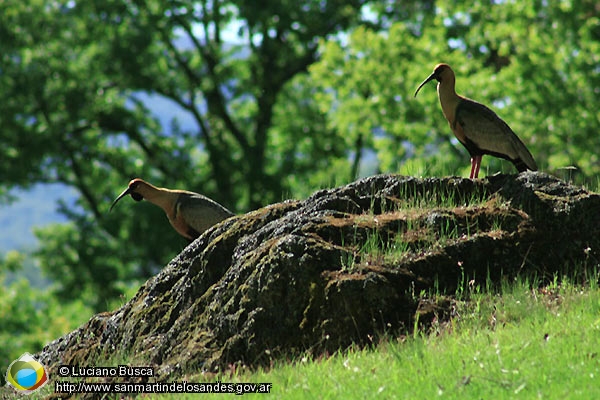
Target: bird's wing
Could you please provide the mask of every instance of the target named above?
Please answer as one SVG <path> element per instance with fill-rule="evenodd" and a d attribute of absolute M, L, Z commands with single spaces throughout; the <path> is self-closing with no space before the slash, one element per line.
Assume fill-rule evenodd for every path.
<path fill-rule="evenodd" d="M 531 170 L 537 170 L 537 166 L 531 154 L 520 139 L 516 135 L 509 126 L 490 109 L 483 104 L 470 100 L 466 99 L 460 102 L 456 110 L 456 123 L 460 124 L 466 137 L 485 153 L 489 153 L 501 157 L 506 158 L 514 162 L 519 161 L 523 163 Z"/>
<path fill-rule="evenodd" d="M 197 236 L 216 224 L 234 215 L 232 212 L 213 200 L 199 194 L 190 192 L 181 194 L 176 206 L 175 219 L 181 219 L 193 230 L 197 232 Z"/>

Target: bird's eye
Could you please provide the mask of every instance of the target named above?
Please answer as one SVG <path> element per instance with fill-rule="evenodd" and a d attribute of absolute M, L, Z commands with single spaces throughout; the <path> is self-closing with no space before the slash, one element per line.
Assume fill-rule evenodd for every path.
<path fill-rule="evenodd" d="M 130 194 L 133 199 L 133 200 L 138 201 L 139 201 L 143 200 L 143 196 L 137 193 L 133 192 Z"/>

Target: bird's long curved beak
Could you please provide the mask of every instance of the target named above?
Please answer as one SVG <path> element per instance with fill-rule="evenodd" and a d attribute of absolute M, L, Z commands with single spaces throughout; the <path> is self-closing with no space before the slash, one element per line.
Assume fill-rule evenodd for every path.
<path fill-rule="evenodd" d="M 421 88 L 427 83 L 435 79 L 435 72 L 434 72 L 420 84 L 416 91 L 414 95 L 414 97 L 416 97 Z"/>
<path fill-rule="evenodd" d="M 121 193 L 113 202 L 109 210 L 109 212 L 112 211 L 113 207 L 115 206 L 117 202 L 127 195 L 131 193 L 131 188 L 129 187 Z"/>

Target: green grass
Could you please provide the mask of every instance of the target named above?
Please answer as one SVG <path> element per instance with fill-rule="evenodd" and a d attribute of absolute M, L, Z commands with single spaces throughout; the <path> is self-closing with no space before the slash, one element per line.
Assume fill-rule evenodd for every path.
<path fill-rule="evenodd" d="M 358 230 L 358 225 L 374 226 L 365 236 L 355 235 L 358 239 L 348 245 L 354 249 L 354 254 L 350 254 L 343 260 L 344 270 L 353 270 L 357 263 L 393 263 L 403 259 L 407 254 L 431 250 L 440 249 L 461 238 L 470 239 L 471 235 L 484 230 L 476 216 L 469 216 L 467 212 L 473 212 L 485 202 L 473 196 L 467 201 L 468 206 L 454 207 L 455 200 L 452 196 L 438 199 L 450 205 L 447 210 L 439 207 L 429 199 L 421 197 L 412 199 L 411 207 L 403 210 L 400 205 L 385 214 L 379 215 L 366 214 L 354 217 L 355 231 Z M 401 222 L 396 233 L 380 229 L 375 221 L 381 222 L 386 219 L 385 215 L 390 219 L 396 218 Z M 490 213 L 489 222 L 483 222 L 490 225 L 488 231 L 502 231 L 503 215 Z M 440 221 L 438 226 L 434 226 L 424 218 L 427 210 L 438 209 Z M 508 207 L 495 199 L 495 206 L 501 210 Z M 487 205 L 491 207 L 491 202 L 487 200 Z"/>
<path fill-rule="evenodd" d="M 198 373 L 175 379 L 179 381 L 210 383 L 272 383 L 271 397 L 291 399 L 334 399 L 341 398 L 364 399 L 535 399 L 585 399 L 600 398 L 600 289 L 598 285 L 598 271 L 587 275 L 588 284 L 575 284 L 566 277 L 540 289 L 537 282 L 520 279 L 511 283 L 504 283 L 498 292 L 493 292 L 490 285 L 484 287 L 467 282 L 457 296 L 453 320 L 435 323 L 427 334 L 419 331 L 412 334 L 391 336 L 367 349 L 354 348 L 330 356 L 306 357 L 277 362 L 267 370 L 226 372 L 219 376 L 208 376 Z M 140 399 L 195 399 L 198 395 L 144 395 Z M 104 365 L 133 365 L 121 356 L 112 363 L 100 363 Z M 52 381 L 42 392 L 46 395 L 52 394 Z M 223 398 L 223 393 L 207 397 Z"/>
<path fill-rule="evenodd" d="M 500 294 L 484 293 L 477 288 L 471 288 L 467 301 L 457 302 L 457 315 L 452 321 L 434 326 L 430 334 L 417 333 L 411 336 L 391 337 L 367 350 L 352 349 L 330 356 L 314 360 L 303 358 L 288 362 L 279 362 L 268 370 L 230 374 L 208 380 L 226 382 L 268 382 L 273 384 L 271 394 L 277 398 L 296 399 L 378 398 L 387 399 L 531 399 L 583 399 L 600 398 L 600 291 L 596 283 L 585 285 L 557 284 L 541 289 L 532 289 L 533 285 L 524 280 L 504 287 Z M 185 378 L 190 382 L 207 380 L 202 374 Z M 148 397 L 154 399 L 166 399 L 170 395 Z M 196 398 L 190 395 L 177 398 Z"/>
<path fill-rule="evenodd" d="M 429 210 L 435 208 L 450 208 L 458 206 L 472 206 L 481 205 L 487 202 L 490 197 L 484 189 L 477 190 L 475 189 L 466 194 L 455 188 L 440 188 L 436 190 L 425 190 L 409 185 L 400 187 L 397 197 L 389 204 L 383 204 L 382 209 L 389 211 L 398 211 Z"/>

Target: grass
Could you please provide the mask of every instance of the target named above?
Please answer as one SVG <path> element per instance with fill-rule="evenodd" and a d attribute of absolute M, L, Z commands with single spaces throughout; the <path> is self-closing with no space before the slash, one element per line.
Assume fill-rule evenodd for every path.
<path fill-rule="evenodd" d="M 232 383 L 232 390 L 240 390 L 243 383 L 272 383 L 271 397 L 293 399 L 379 398 L 384 399 L 583 399 L 600 398 L 600 289 L 598 285 L 598 271 L 588 274 L 588 283 L 575 283 L 570 278 L 556 279 L 547 286 L 540 288 L 537 282 L 522 278 L 510 283 L 505 282 L 497 292 L 468 282 L 456 296 L 454 319 L 435 323 L 427 334 L 417 330 L 413 335 L 393 335 L 367 349 L 354 348 L 314 359 L 307 356 L 292 360 L 276 362 L 271 368 L 254 371 L 228 371 L 219 376 L 207 376 L 199 373 L 176 379 L 180 381 L 206 383 Z M 198 394 L 160 395 L 142 394 L 141 399 L 195 399 Z M 120 355 L 114 362 L 105 365 L 132 365 Z M 43 395 L 52 393 L 53 377 Z M 224 394 L 211 394 L 208 398 L 223 398 Z"/>
<path fill-rule="evenodd" d="M 495 206 L 502 209 L 507 207 L 495 199 L 485 203 L 473 197 L 467 201 L 468 206 L 451 206 L 447 209 L 440 208 L 421 198 L 413 199 L 412 208 L 406 209 L 399 208 L 382 215 L 376 215 L 366 214 L 354 217 L 355 228 L 355 241 L 348 245 L 354 249 L 354 254 L 348 254 L 342 263 L 345 270 L 353 270 L 357 263 L 393 263 L 401 260 L 406 256 L 412 253 L 421 253 L 428 250 L 440 249 L 460 239 L 470 239 L 474 233 L 486 231 L 480 226 L 480 222 L 487 226 L 489 232 L 502 232 L 503 216 L 492 213 L 481 220 L 474 214 L 477 209 Z M 393 219 L 400 221 L 397 231 L 382 230 L 377 225 Z M 358 229 L 357 224 L 370 225 L 374 226 L 363 235 L 356 235 Z M 427 211 L 438 210 L 437 221 L 428 218 Z M 441 200 L 454 204 L 454 198 L 447 197 Z"/>
<path fill-rule="evenodd" d="M 588 274 L 588 283 L 574 283 L 571 278 L 556 279 L 548 285 L 540 288 L 538 282 L 522 278 L 506 283 L 496 292 L 490 286 L 482 287 L 468 282 L 456 296 L 454 317 L 449 321 L 437 321 L 427 333 L 420 331 L 406 335 L 391 335 L 368 349 L 354 348 L 313 359 L 308 356 L 286 361 L 278 361 L 270 369 L 227 371 L 218 376 L 196 373 L 175 380 L 207 384 L 228 383 L 233 391 L 242 390 L 244 383 L 272 384 L 269 397 L 291 399 L 369 399 L 373 398 L 390 399 L 583 399 L 600 398 L 600 289 L 598 285 L 598 271 Z M 199 394 L 141 394 L 140 399 L 195 399 Z M 105 365 L 132 365 L 122 355 Z M 42 391 L 45 396 L 52 394 L 55 379 L 51 376 L 51 383 Z M 223 394 L 204 394 L 210 398 L 224 398 Z M 5 388 L 0 393 L 8 394 L 11 389 Z M 106 398 L 124 398 L 111 395 Z M 246 396 L 263 397 L 258 394 Z"/>
<path fill-rule="evenodd" d="M 475 189 L 464 194 L 461 190 L 457 189 L 440 188 L 424 191 L 409 184 L 400 188 L 397 196 L 387 208 L 385 204 L 381 206 L 384 209 L 388 208 L 388 211 L 401 211 L 406 210 L 411 211 L 417 209 L 450 208 L 457 206 L 469 206 L 481 205 L 488 201 L 489 197 L 484 189 Z"/>
<path fill-rule="evenodd" d="M 525 279 L 503 287 L 500 294 L 494 294 L 471 287 L 467 301 L 456 302 L 456 318 L 434 328 L 430 334 L 417 333 L 412 336 L 391 337 L 369 349 L 351 349 L 334 355 L 313 360 L 306 357 L 288 362 L 280 362 L 268 370 L 228 374 L 209 380 L 236 383 L 273 383 L 271 393 L 275 398 L 298 399 L 376 398 L 389 399 L 534 399 L 587 399 L 600 397 L 600 291 L 596 283 L 581 285 L 556 283 L 541 289 L 536 289 Z M 200 375 L 185 378 L 190 382 L 206 382 L 207 378 Z M 145 395 L 144 399 L 171 399 L 171 395 Z M 192 394 L 178 398 L 195 398 Z"/>

